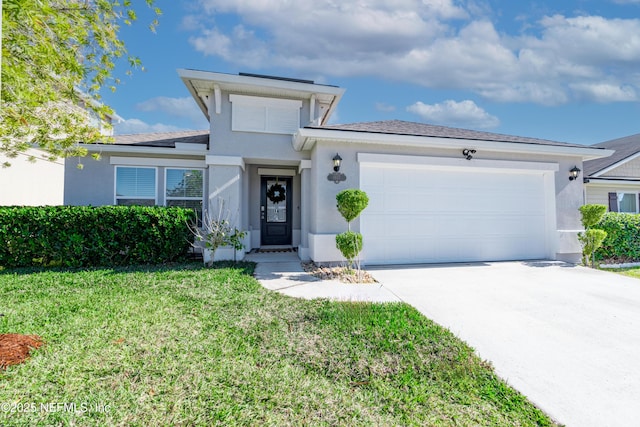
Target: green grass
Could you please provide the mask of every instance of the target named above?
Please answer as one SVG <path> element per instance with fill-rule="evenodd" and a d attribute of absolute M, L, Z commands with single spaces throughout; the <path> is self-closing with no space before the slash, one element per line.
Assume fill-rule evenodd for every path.
<path fill-rule="evenodd" d="M 86 271 L 0 272 L 0 310 L 7 318 L 0 331 L 42 335 L 47 343 L 25 363 L 0 372 L 0 425 L 163 426 L 208 426 L 212 425 L 319 426 L 506 426 L 553 425 L 549 419 L 519 394 L 505 384 L 465 344 L 406 304 L 378 304 L 297 300 L 263 289 L 251 276 L 252 264 L 206 270 L 194 264 L 167 267 Z M 74 403 L 79 412 L 68 411 L 62 406 L 39 405 Z M 24 412 L 6 412 L 7 404 Z"/>
<path fill-rule="evenodd" d="M 603 270 L 611 272 L 613 272 L 632 277 L 640 279 L 640 267 L 633 267 L 631 268 L 609 269 L 603 269 Z"/>

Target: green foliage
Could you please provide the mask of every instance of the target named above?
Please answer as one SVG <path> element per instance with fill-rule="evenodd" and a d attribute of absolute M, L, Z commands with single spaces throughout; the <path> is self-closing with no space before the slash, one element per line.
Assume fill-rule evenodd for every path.
<path fill-rule="evenodd" d="M 94 207 L 78 206 L 48 206 L 44 207 L 0 207 L 0 266 L 7 267 L 34 266 L 69 266 L 74 267 L 127 265 L 168 262 L 184 258 L 190 245 L 190 234 L 187 223 L 194 220 L 194 211 L 173 207 L 111 206 Z"/>
<path fill-rule="evenodd" d="M 607 233 L 601 230 L 591 228 L 594 226 L 601 220 L 607 209 L 606 205 L 594 204 L 589 205 L 584 205 L 579 208 L 581 215 L 581 221 L 586 230 L 585 232 L 578 233 L 578 239 L 582 246 L 582 261 L 585 266 L 594 266 L 595 260 L 595 253 L 602 244 L 606 237 Z"/>
<path fill-rule="evenodd" d="M 253 264 L 217 263 L 214 269 L 204 269 L 200 263 L 174 265 L 97 269 L 78 271 L 11 271 L 0 274 L 0 312 L 8 315 L 7 331 L 41 336 L 48 345 L 33 352 L 28 362 L 0 370 L 0 404 L 22 405 L 70 402 L 109 405 L 108 411 L 0 411 L 0 423 L 4 426 L 256 426 L 486 426 L 499 427 L 556 425 L 518 392 L 507 386 L 470 347 L 405 303 L 380 304 L 291 298 L 264 288 L 252 277 Z"/>
<path fill-rule="evenodd" d="M 231 226 L 231 212 L 226 207 L 227 202 L 223 199 L 219 198 L 216 203 L 211 203 L 209 209 L 205 214 L 205 218 L 202 228 L 195 223 L 189 224 L 189 229 L 195 240 L 199 242 L 204 242 L 205 248 L 211 251 L 211 259 L 210 264 L 213 263 L 216 250 L 222 246 L 231 246 L 234 250 L 234 261 L 236 261 L 236 251 L 240 250 L 244 248 L 243 240 L 247 233 Z"/>
<path fill-rule="evenodd" d="M 578 233 L 578 239 L 581 243 L 583 248 L 583 263 L 586 267 L 589 265 L 593 267 L 594 263 L 594 254 L 596 250 L 600 247 L 607 236 L 607 234 L 604 230 L 590 228 L 584 232 Z"/>
<path fill-rule="evenodd" d="M 583 226 L 587 229 L 592 227 L 597 224 L 603 217 L 607 210 L 607 206 L 599 204 L 591 204 L 589 205 L 584 205 L 579 208 L 581 215 L 581 219 Z"/>
<path fill-rule="evenodd" d="M 336 246 L 347 260 L 350 267 L 352 265 L 354 260 L 362 249 L 362 234 L 350 231 L 348 231 L 343 233 L 336 235 Z"/>
<path fill-rule="evenodd" d="M 99 91 L 103 88 L 114 90 L 119 80 L 112 75 L 117 60 L 128 55 L 124 42 L 117 37 L 122 24 L 130 26 L 137 17 L 130 0 L 65 1 L 57 0 L 2 0 L 2 48 L 0 130 L 0 153 L 14 157 L 35 145 L 48 153 L 49 158 L 85 155 L 86 151 L 77 143 L 106 142 L 107 138 L 91 123 L 96 119 L 103 119 L 111 110 L 100 103 Z M 128 56 L 130 68 L 141 67 L 139 58 Z M 162 12 L 153 6 L 154 0 L 144 0 L 156 16 Z M 158 21 L 154 19 L 149 28 L 154 31 Z"/>
<path fill-rule="evenodd" d="M 600 260 L 604 259 L 625 262 L 640 261 L 640 215 L 610 212 L 605 214 L 601 221 L 597 224 L 597 228 L 604 230 L 607 234 L 602 246 L 595 252 L 595 257 Z"/>
<path fill-rule="evenodd" d="M 337 205 L 338 210 L 348 223 L 355 219 L 367 206 L 369 201 L 367 194 L 364 191 L 356 189 L 347 189 L 340 192 L 336 195 Z"/>

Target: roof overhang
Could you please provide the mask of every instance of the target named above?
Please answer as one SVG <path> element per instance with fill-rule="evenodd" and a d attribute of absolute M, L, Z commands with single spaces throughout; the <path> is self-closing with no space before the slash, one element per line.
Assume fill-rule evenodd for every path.
<path fill-rule="evenodd" d="M 631 178 L 627 179 L 621 178 L 596 178 L 586 177 L 585 180 L 585 184 L 590 186 L 605 187 L 617 186 L 618 187 L 633 186 L 637 187 L 640 186 L 640 179 L 635 179 Z"/>
<path fill-rule="evenodd" d="M 639 157 L 640 157 L 640 152 L 639 152 L 620 160 L 617 162 L 612 164 L 607 167 L 602 169 L 591 175 L 593 177 L 600 177 L 605 174 L 615 169 L 623 164 L 633 160 Z"/>
<path fill-rule="evenodd" d="M 314 96 L 321 103 L 330 105 L 319 120 L 321 125 L 326 123 L 333 112 L 345 91 L 345 89 L 333 86 L 297 81 L 283 80 L 253 76 L 228 74 L 186 69 L 178 69 L 179 75 L 203 113 L 210 120 L 210 111 L 211 99 L 219 96 L 221 91 L 243 94 L 293 99 L 310 99 Z"/>
<path fill-rule="evenodd" d="M 609 156 L 613 154 L 614 150 L 590 147 L 534 144 L 515 142 L 507 142 L 423 136 L 360 132 L 329 129 L 301 128 L 292 138 L 293 148 L 298 151 L 310 150 L 317 141 L 325 141 L 342 142 L 350 144 L 362 143 L 394 146 L 417 147 L 473 149 L 480 149 L 486 151 L 559 155 L 564 156 L 578 156 L 585 160 L 590 160 Z"/>
<path fill-rule="evenodd" d="M 90 152 L 119 153 L 137 154 L 156 155 L 169 155 L 192 156 L 205 156 L 208 152 L 206 145 L 202 144 L 202 148 L 195 149 L 195 147 L 183 148 L 161 147 L 156 147 L 136 145 L 108 144 L 80 144 L 81 147 L 86 149 Z"/>

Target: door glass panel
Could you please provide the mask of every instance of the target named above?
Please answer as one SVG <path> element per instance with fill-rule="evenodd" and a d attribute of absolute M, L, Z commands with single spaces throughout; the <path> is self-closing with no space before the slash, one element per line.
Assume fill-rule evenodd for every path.
<path fill-rule="evenodd" d="M 286 200 L 287 194 L 286 182 L 281 182 L 274 180 L 267 180 L 267 216 L 266 221 L 272 223 L 282 223 L 286 222 L 286 209 L 287 204 Z"/>

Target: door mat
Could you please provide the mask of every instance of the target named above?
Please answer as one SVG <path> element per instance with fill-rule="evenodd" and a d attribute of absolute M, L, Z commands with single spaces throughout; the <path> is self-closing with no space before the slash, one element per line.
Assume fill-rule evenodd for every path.
<path fill-rule="evenodd" d="M 252 253 L 284 253 L 297 252 L 297 248 L 294 248 L 291 247 L 287 248 L 260 248 L 252 250 Z"/>

